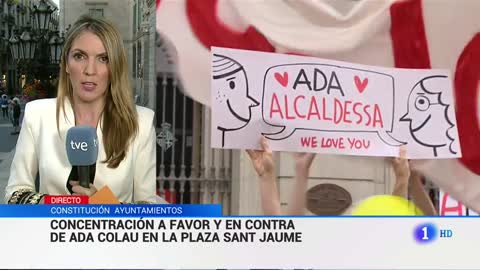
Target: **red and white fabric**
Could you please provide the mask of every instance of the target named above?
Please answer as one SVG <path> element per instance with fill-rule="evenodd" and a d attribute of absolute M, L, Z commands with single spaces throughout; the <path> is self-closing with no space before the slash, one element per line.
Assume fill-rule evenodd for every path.
<path fill-rule="evenodd" d="M 452 71 L 456 101 L 456 115 L 463 157 L 459 159 L 416 161 L 413 165 L 450 195 L 476 211 L 480 211 L 480 101 L 479 96 L 480 64 L 480 21 L 478 17 L 480 1 L 462 0 L 363 0 L 359 1 L 345 0 L 284 0 L 280 1 L 236 0 L 157 0 L 157 29 L 176 49 L 176 66 L 186 93 L 194 99 L 208 106 L 210 94 L 210 46 L 214 46 L 273 52 L 303 54 L 370 65 L 405 68 L 447 68 Z"/>

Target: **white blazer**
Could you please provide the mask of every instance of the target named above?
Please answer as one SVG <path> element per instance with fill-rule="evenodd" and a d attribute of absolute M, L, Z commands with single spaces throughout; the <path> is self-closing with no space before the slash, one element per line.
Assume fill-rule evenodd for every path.
<path fill-rule="evenodd" d="M 56 99 L 41 99 L 26 104 L 22 126 L 17 143 L 15 155 L 11 166 L 9 180 L 6 190 L 5 201 L 7 202 L 15 191 L 26 188 L 35 190 L 35 179 L 38 171 L 40 178 L 40 193 L 52 195 L 68 195 L 67 183 L 72 167 L 69 162 L 66 151 L 66 134 L 69 128 L 74 127 L 74 115 L 73 110 L 69 102 L 65 103 L 66 118 L 60 110 L 59 123 L 60 137 L 57 130 L 56 119 Z M 94 185 L 98 190 L 107 185 L 121 202 L 131 203 L 141 201 L 156 202 L 156 137 L 153 124 L 154 112 L 149 109 L 137 106 L 139 126 L 139 132 L 127 151 L 126 156 L 116 169 L 108 168 L 106 163 L 100 162 L 107 158 L 103 144 L 101 125 L 97 129 L 97 135 L 99 144 Z"/>

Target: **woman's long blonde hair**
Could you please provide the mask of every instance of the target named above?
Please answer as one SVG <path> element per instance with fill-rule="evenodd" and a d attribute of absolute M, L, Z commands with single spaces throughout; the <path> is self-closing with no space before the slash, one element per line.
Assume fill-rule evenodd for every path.
<path fill-rule="evenodd" d="M 66 38 L 61 58 L 60 70 L 58 87 L 56 112 L 57 130 L 59 126 L 60 109 L 62 109 L 65 116 L 65 104 L 66 98 L 73 105 L 73 89 L 66 68 L 69 53 L 73 42 L 83 32 L 88 31 L 98 36 L 101 40 L 106 50 L 108 60 L 110 85 L 108 87 L 105 94 L 106 100 L 103 113 L 103 122 L 101 127 L 103 135 L 103 142 L 106 155 L 106 160 L 101 162 L 108 163 L 108 168 L 116 168 L 125 157 L 128 148 L 133 139 L 138 134 L 138 118 L 134 103 L 129 79 L 127 59 L 122 39 L 117 29 L 109 22 L 105 20 L 82 15 L 73 25 L 69 31 Z"/>

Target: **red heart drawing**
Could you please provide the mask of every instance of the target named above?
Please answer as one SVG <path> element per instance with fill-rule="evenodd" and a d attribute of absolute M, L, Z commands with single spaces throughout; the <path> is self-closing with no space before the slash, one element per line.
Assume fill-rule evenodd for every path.
<path fill-rule="evenodd" d="M 361 81 L 359 77 L 357 76 L 355 76 L 354 79 L 355 84 L 359 93 L 362 93 L 365 89 L 368 84 L 368 78 L 366 78 Z"/>
<path fill-rule="evenodd" d="M 276 80 L 284 87 L 286 87 L 288 84 L 288 74 L 287 72 L 283 72 L 283 75 L 277 72 L 274 75 Z"/>

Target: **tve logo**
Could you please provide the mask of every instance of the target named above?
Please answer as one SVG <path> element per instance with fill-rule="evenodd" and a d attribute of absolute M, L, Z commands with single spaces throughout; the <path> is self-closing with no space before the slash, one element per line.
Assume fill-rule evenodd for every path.
<path fill-rule="evenodd" d="M 428 223 L 424 224 L 421 224 L 415 227 L 414 232 L 414 237 L 417 242 L 423 244 L 432 242 L 437 238 L 438 230 L 436 226 L 432 223 Z"/>
<path fill-rule="evenodd" d="M 83 141 L 81 142 L 77 142 L 73 140 L 70 140 L 70 145 L 72 150 L 80 150 L 85 152 L 88 151 L 88 142 Z M 93 147 L 97 147 L 97 141 L 95 137 L 93 140 Z"/>
<path fill-rule="evenodd" d="M 66 144 L 66 150 L 69 161 L 72 166 L 86 166 L 90 165 L 95 164 L 98 154 L 98 146 L 96 133 L 96 129 L 92 127 L 88 126 L 76 126 L 69 129 L 67 133 Z"/>
<path fill-rule="evenodd" d="M 74 150 L 81 150 L 85 152 L 86 150 L 87 152 L 88 147 L 88 143 L 84 142 L 78 142 L 78 143 L 73 141 L 73 140 L 70 141 L 71 149 Z"/>

